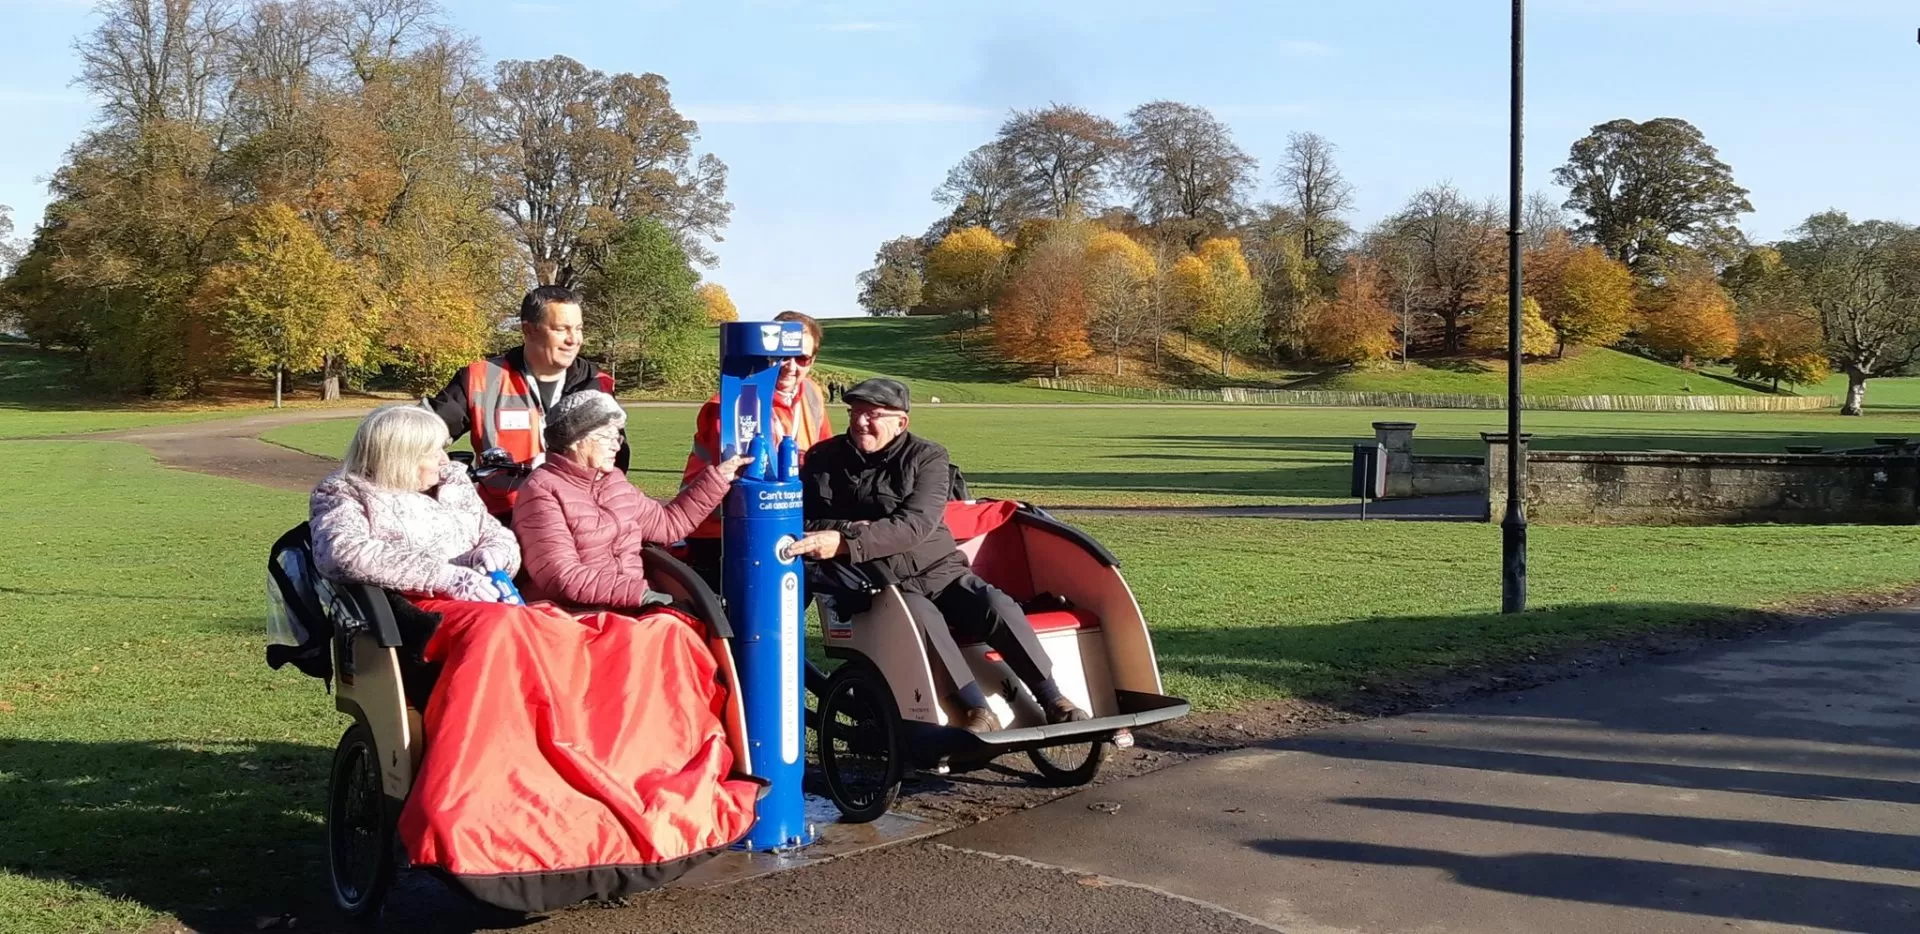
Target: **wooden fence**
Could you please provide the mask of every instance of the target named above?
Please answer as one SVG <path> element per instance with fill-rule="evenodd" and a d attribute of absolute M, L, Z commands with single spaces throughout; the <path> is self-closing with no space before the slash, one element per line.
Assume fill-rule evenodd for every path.
<path fill-rule="evenodd" d="M 1111 385 L 1083 380 L 1039 377 L 1028 380 L 1029 384 L 1048 389 L 1090 393 L 1147 401 L 1370 408 L 1505 409 L 1506 396 L 1462 393 L 1430 393 L 1255 389 L 1232 387 L 1211 390 L 1146 388 Z M 1836 408 L 1840 403 L 1834 396 L 1718 395 L 1523 395 L 1523 407 L 1535 410 L 1674 412 L 1799 412 Z"/>

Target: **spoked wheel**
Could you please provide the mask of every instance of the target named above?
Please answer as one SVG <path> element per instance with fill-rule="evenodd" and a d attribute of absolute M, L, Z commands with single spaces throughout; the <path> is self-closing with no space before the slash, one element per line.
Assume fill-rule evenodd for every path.
<path fill-rule="evenodd" d="M 857 823 L 871 822 L 887 812 L 898 793 L 904 766 L 898 710 L 886 682 L 875 670 L 861 663 L 844 664 L 829 677 L 819 701 L 818 749 L 822 773 L 829 794 L 845 821 Z"/>
<path fill-rule="evenodd" d="M 345 732 L 336 750 L 329 785 L 327 824 L 330 874 L 335 901 L 342 910 L 359 920 L 369 917 L 378 910 L 394 878 L 394 822 L 382 788 L 379 756 L 369 727 L 357 723 Z"/>
<path fill-rule="evenodd" d="M 1070 787 L 1084 785 L 1094 780 L 1113 746 L 1109 740 L 1033 749 L 1028 751 L 1029 759 L 1039 773 L 1044 784 L 1056 787 Z"/>

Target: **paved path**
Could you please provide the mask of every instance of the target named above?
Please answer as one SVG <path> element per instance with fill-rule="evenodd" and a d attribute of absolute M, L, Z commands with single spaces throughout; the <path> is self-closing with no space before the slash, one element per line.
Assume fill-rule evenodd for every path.
<path fill-rule="evenodd" d="M 1903 934 L 1920 931 L 1920 610 L 1878 612 L 1430 713 L 1376 721 L 1192 762 L 984 823 L 940 838 L 945 845 L 1130 880 L 1232 909 L 1295 933 L 1402 932 L 1477 934 L 1832 930 Z"/>
<path fill-rule="evenodd" d="M 229 419 L 222 419 L 68 437 L 59 440 L 107 440 L 133 442 L 147 448 L 162 466 L 235 479 L 289 491 L 309 492 L 320 479 L 338 465 L 336 461 L 262 441 L 257 436 L 275 428 L 316 421 L 357 417 L 365 413 L 363 409 L 315 409 Z"/>

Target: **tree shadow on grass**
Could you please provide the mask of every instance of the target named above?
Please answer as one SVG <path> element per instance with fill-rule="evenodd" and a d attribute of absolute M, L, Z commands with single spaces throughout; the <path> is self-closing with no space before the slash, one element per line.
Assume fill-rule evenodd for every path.
<path fill-rule="evenodd" d="M 1291 466 L 1249 470 L 1172 472 L 1128 471 L 1095 472 L 1089 471 L 986 471 L 965 473 L 969 484 L 987 493 L 995 489 L 1010 490 L 1045 507 L 1087 501 L 1089 492 L 1110 500 L 1112 494 L 1126 494 L 1138 499 L 1157 495 L 1274 496 L 1333 499 L 1347 494 L 1350 468 L 1342 462 L 1318 466 Z"/>
<path fill-rule="evenodd" d="M 64 882 L 133 901 L 171 916 L 198 932 L 253 932 L 262 919 L 294 918 L 298 930 L 358 930 L 330 902 L 324 820 L 331 749 L 287 743 L 66 742 L 0 739 L 0 869 L 22 876 Z M 519 920 L 473 904 L 422 873 L 403 873 L 382 919 L 385 926 L 401 930 L 465 932 Z"/>

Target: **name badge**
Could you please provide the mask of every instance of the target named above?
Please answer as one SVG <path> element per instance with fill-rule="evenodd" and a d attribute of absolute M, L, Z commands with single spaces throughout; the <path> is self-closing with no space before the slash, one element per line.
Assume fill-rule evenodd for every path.
<path fill-rule="evenodd" d="M 531 430 L 531 414 L 529 410 L 521 409 L 504 409 L 497 412 L 497 426 L 500 431 L 523 430 Z"/>

